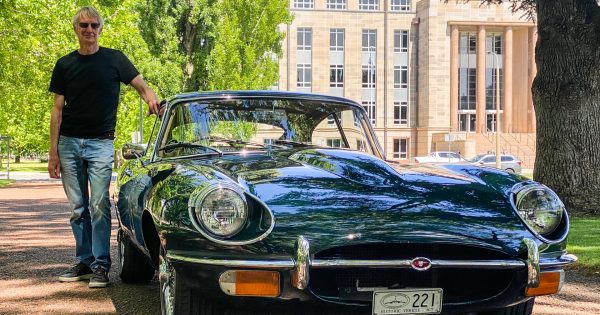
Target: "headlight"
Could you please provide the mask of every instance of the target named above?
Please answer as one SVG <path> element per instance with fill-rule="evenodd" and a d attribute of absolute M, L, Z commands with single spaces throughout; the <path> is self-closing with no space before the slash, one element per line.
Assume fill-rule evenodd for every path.
<path fill-rule="evenodd" d="M 549 235 L 557 229 L 563 217 L 565 211 L 563 203 L 553 191 L 542 185 L 536 185 L 534 186 L 526 187 L 517 192 L 515 201 L 518 214 L 527 225 L 535 232 L 543 236 Z"/>
<path fill-rule="evenodd" d="M 223 238 L 232 237 L 243 229 L 248 215 L 247 204 L 242 194 L 229 187 L 220 185 L 210 187 L 201 191 L 197 196 L 190 201 L 190 206 L 194 207 L 194 213 L 197 220 L 206 231 L 218 237 Z"/>

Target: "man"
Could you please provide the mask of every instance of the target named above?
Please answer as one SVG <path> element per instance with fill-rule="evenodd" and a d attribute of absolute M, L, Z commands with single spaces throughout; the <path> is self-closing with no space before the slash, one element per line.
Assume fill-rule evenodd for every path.
<path fill-rule="evenodd" d="M 150 114 L 158 113 L 157 95 L 148 87 L 128 58 L 120 51 L 99 46 L 98 39 L 102 31 L 103 21 L 99 13 L 92 7 L 82 7 L 73 18 L 73 27 L 79 42 L 79 48 L 58 60 L 53 71 L 49 91 L 54 93 L 54 103 L 51 115 L 50 130 L 50 145 L 48 169 L 50 178 L 61 178 L 72 212 L 70 220 L 76 244 L 76 257 L 79 262 L 68 271 L 59 277 L 60 281 L 66 282 L 90 279 L 89 288 L 107 287 L 109 280 L 107 275 L 111 265 L 110 250 L 111 216 L 110 212 L 109 187 L 111 179 L 114 147 L 113 145 L 117 111 L 121 82 L 132 85 L 148 105 Z"/>

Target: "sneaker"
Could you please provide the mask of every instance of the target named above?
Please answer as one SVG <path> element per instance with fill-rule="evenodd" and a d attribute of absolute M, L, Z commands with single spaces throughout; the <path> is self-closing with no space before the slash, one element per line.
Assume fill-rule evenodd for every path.
<path fill-rule="evenodd" d="M 104 288 L 108 286 L 109 280 L 108 275 L 108 271 L 103 269 L 99 267 L 94 270 L 93 271 L 93 275 L 91 276 L 89 284 L 89 288 Z"/>
<path fill-rule="evenodd" d="M 58 278 L 60 282 L 72 282 L 90 279 L 93 273 L 90 267 L 81 262 L 70 268 L 68 271 L 63 274 Z"/>

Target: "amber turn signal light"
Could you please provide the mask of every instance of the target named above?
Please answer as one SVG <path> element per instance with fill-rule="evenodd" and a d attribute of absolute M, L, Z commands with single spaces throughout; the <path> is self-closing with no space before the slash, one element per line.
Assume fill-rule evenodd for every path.
<path fill-rule="evenodd" d="M 559 270 L 560 271 L 541 272 L 539 286 L 535 288 L 529 286 L 526 290 L 526 296 L 534 296 L 554 294 L 559 292 L 562 287 L 564 280 L 564 270 Z"/>
<path fill-rule="evenodd" d="M 250 296 L 277 297 L 280 293 L 280 276 L 278 272 L 274 271 L 252 270 L 228 270 L 221 274 L 219 278 L 219 283 L 223 292 L 229 295 L 236 296 Z"/>

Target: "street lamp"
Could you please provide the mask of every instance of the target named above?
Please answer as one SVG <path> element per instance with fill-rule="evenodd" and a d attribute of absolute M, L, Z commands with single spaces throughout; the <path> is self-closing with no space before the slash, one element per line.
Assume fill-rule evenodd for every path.
<path fill-rule="evenodd" d="M 500 75 L 498 55 L 495 51 L 489 51 L 486 53 L 494 56 L 494 60 L 496 76 L 496 102 L 495 107 L 496 115 L 495 142 L 496 148 L 495 152 L 496 160 L 496 168 L 500 169 L 501 167 L 500 139 Z"/>

